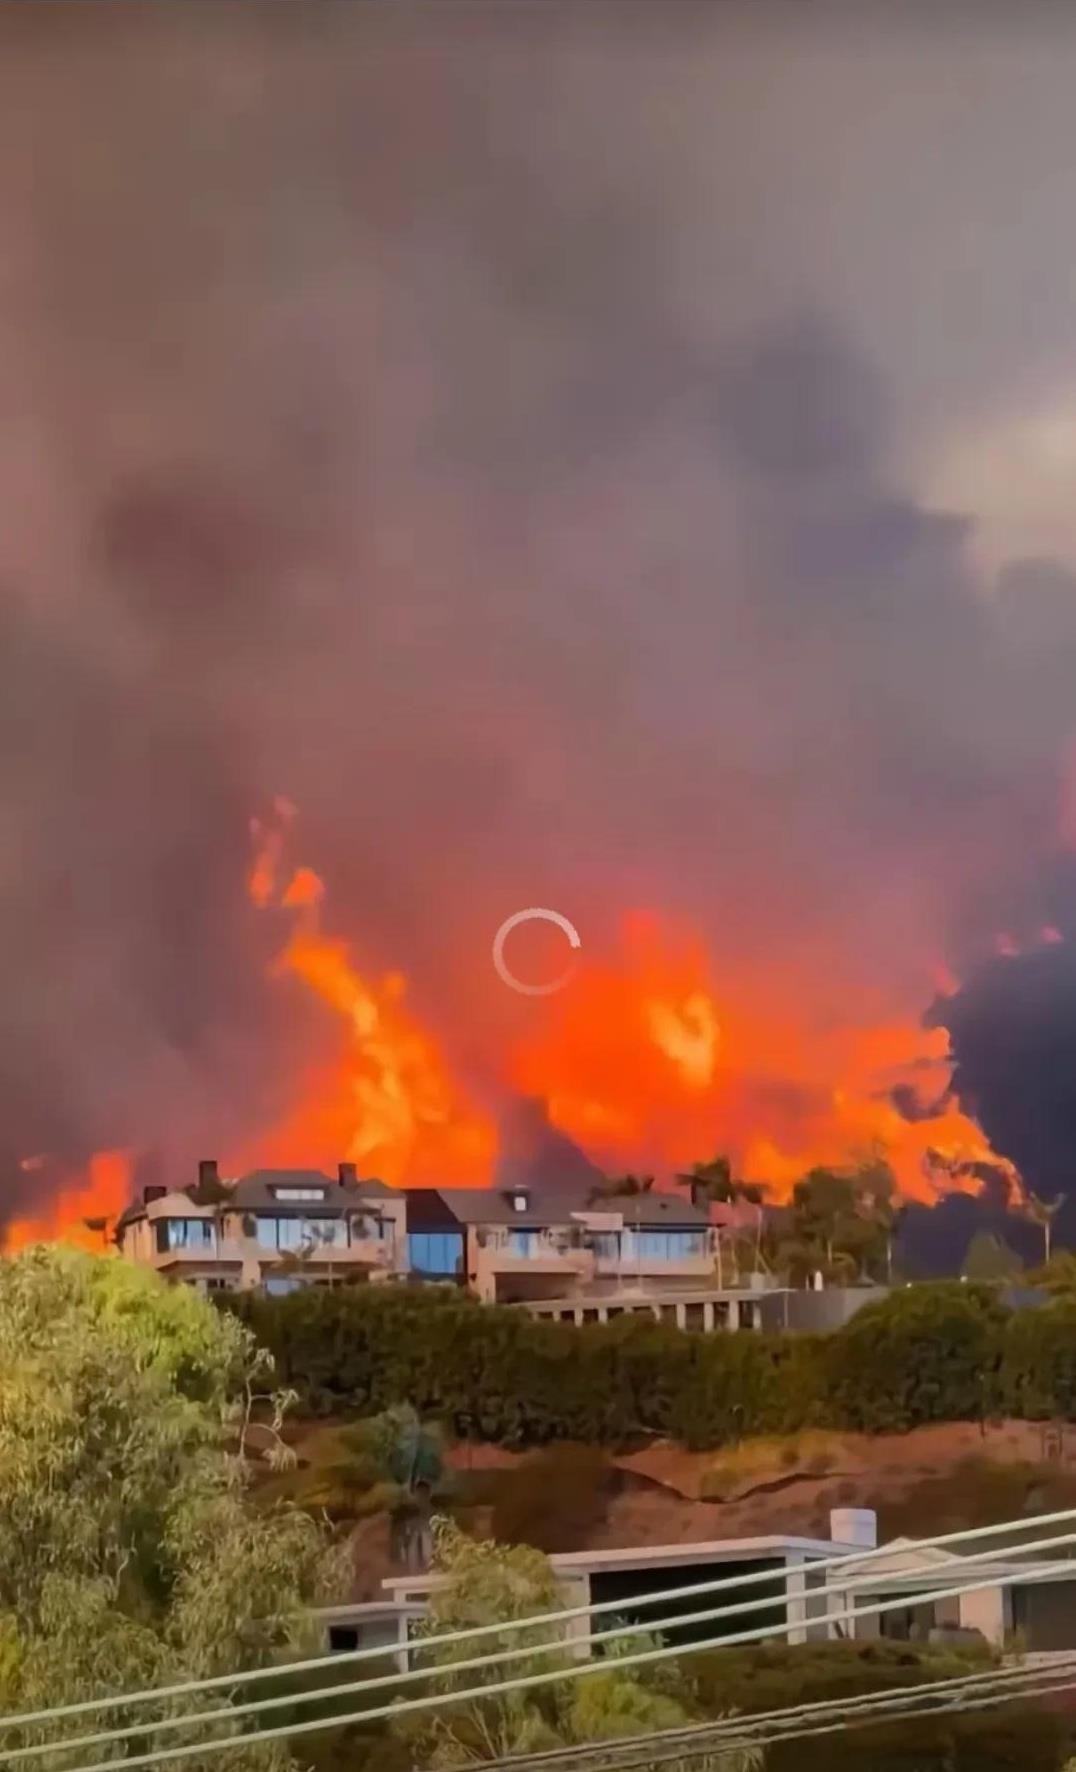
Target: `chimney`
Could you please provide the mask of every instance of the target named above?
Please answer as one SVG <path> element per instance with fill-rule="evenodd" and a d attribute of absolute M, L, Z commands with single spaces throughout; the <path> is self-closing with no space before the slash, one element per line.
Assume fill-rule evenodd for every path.
<path fill-rule="evenodd" d="M 830 1510 L 830 1535 L 833 1542 L 867 1550 L 877 1548 L 877 1516 L 875 1510 L 860 1508 L 842 1508 Z"/>
<path fill-rule="evenodd" d="M 199 1161 L 198 1168 L 198 1186 L 216 1186 L 220 1182 L 218 1163 L 217 1159 L 204 1159 Z"/>
<path fill-rule="evenodd" d="M 353 1162 L 339 1162 L 338 1167 L 338 1184 L 342 1187 L 353 1186 L 357 1184 L 357 1165 Z"/>

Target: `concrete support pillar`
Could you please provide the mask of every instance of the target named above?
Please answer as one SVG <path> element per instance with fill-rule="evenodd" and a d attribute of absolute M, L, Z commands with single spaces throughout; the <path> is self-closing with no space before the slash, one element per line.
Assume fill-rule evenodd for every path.
<path fill-rule="evenodd" d="M 740 1304 L 738 1299 L 730 1299 L 728 1302 L 728 1312 L 727 1325 L 730 1330 L 735 1331 L 739 1329 L 740 1325 Z"/>
<path fill-rule="evenodd" d="M 808 1618 L 806 1578 L 801 1560 L 794 1561 L 790 1559 L 785 1565 L 785 1582 L 788 1631 L 787 1642 L 802 1644 L 808 1640 L 807 1625 Z"/>
<path fill-rule="evenodd" d="M 675 1307 L 677 1326 L 681 1329 L 686 1329 L 686 1308 L 684 1304 L 678 1302 Z"/>
<path fill-rule="evenodd" d="M 715 1309 L 713 1301 L 704 1301 L 703 1308 L 703 1325 L 705 1333 L 712 1333 L 715 1327 Z"/>

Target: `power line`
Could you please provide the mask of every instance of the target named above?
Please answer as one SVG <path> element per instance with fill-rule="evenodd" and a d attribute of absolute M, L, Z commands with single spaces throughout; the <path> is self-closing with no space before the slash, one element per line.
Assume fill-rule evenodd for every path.
<path fill-rule="evenodd" d="M 277 1695 L 207 1711 L 182 1713 L 147 1724 L 139 1723 L 70 1739 L 65 1745 L 75 1749 L 122 1741 L 154 1732 L 214 1723 L 349 1695 L 356 1690 L 356 1682 L 350 1681 L 305 1693 Z M 487 1655 L 456 1660 L 436 1667 L 393 1672 L 361 1683 L 364 1692 L 452 1675 L 535 1656 L 593 1647 L 617 1639 L 642 1634 L 638 1622 L 622 1623 L 609 1630 L 571 1638 L 555 1637 L 544 1643 L 519 1645 Z M 658 1625 L 661 1631 L 715 1621 L 789 1603 L 788 1586 L 781 1595 L 660 1618 Z M 800 1621 L 791 1622 L 786 1619 L 714 1640 L 726 1646 L 736 1646 L 800 1628 Z M 0 1751 L 0 1764 L 42 1756 L 56 1751 L 54 1741 Z M 1031 1541 L 1023 1551 L 1051 1549 L 1074 1543 L 1076 1532 Z M 836 1592 L 842 1598 L 873 1585 L 879 1577 L 869 1574 L 843 1583 Z M 967 1575 L 994 1558 L 1008 1554 L 1008 1547 L 1001 1547 L 969 1560 Z M 872 1609 L 854 1607 L 844 1612 L 826 1611 L 827 1621 L 862 1616 Z M 989 1579 L 978 1586 L 995 1585 L 999 1577 L 992 1570 Z M 899 1597 L 887 1604 L 893 1608 L 903 1603 Z M 622 1609 L 634 1602 L 614 1602 Z M 961 1592 L 975 1590 L 962 1585 Z M 768 1572 L 771 1582 L 779 1578 Z"/>
<path fill-rule="evenodd" d="M 820 1700 L 742 1716 L 714 1719 L 667 1730 L 508 1757 L 486 1763 L 484 1772 L 551 1772 L 553 1768 L 588 1766 L 610 1753 L 620 1755 L 635 1749 L 654 1758 L 655 1748 L 668 1747 L 670 1758 L 685 1755 L 701 1740 L 707 1753 L 728 1740 L 741 1746 L 761 1734 L 765 1740 L 790 1738 L 799 1733 L 818 1733 L 822 1730 L 800 1730 L 800 1724 L 813 1724 L 833 1714 L 833 1727 L 852 1728 L 877 1714 L 896 1715 L 910 1705 L 915 1715 L 984 1707 L 986 1703 L 1068 1687 L 1076 1673 L 1076 1651 L 1046 1666 L 991 1669 L 942 1681 L 924 1682 L 894 1690 Z M 948 1702 L 967 1698 L 967 1703 Z"/>
<path fill-rule="evenodd" d="M 195 1743 L 188 1743 L 139 1755 L 75 1767 L 72 1772 L 133 1772 L 134 1768 L 157 1765 L 165 1761 L 234 1748 L 238 1742 L 246 1746 L 358 1723 L 370 1723 L 451 1704 L 489 1698 L 583 1678 L 606 1671 L 608 1664 L 601 1659 L 589 1659 L 576 1666 L 538 1673 L 511 1680 L 402 1700 L 329 1718 L 318 1718 Z M 716 1648 L 729 1647 L 775 1634 L 772 1626 L 758 1631 L 721 1636 L 686 1646 L 662 1646 L 618 1659 L 618 1671 Z M 990 1586 L 1010 1586 L 1024 1575 L 1023 1570 L 934 1591 L 933 1599 L 952 1598 Z M 826 1623 L 883 1613 L 904 1605 L 903 1595 L 891 1600 L 826 1615 Z M 1038 1571 L 1040 1577 L 1072 1570 L 1071 1559 L 1065 1559 Z M 54 1751 L 71 1750 L 85 1743 L 78 1741 L 52 1743 Z M 452 1663 L 429 1672 L 433 1678 L 452 1673 Z M 95 1744 L 120 1738 L 117 1731 L 94 1738 Z M 163 1726 L 159 1721 L 137 1732 L 145 1733 Z"/>
<path fill-rule="evenodd" d="M 386 1648 L 378 1646 L 334 1653 L 283 1664 L 139 1690 L 128 1694 L 110 1694 L 53 1708 L 0 1717 L 0 1729 L 14 1729 L 56 1719 L 236 1687 L 256 1681 L 293 1676 L 331 1666 L 352 1665 L 385 1657 Z M 409 1654 L 425 1653 L 451 1643 L 467 1641 L 621 1612 L 627 1604 L 637 1609 L 733 1589 L 739 1590 L 780 1579 L 770 1569 L 639 1595 L 632 1599 L 583 1604 L 513 1620 L 474 1626 L 418 1638 L 406 1646 Z M 1076 1507 L 915 1540 L 908 1548 L 923 1550 L 949 1547 L 1015 1531 L 1027 1531 L 1076 1519 Z M 856 1548 L 830 1557 L 811 1559 L 784 1574 L 810 1571 L 815 1574 L 842 1567 L 867 1564 L 892 1555 L 892 1545 Z M 1037 1548 L 1034 1543 L 1009 1548 L 1016 1555 Z"/>

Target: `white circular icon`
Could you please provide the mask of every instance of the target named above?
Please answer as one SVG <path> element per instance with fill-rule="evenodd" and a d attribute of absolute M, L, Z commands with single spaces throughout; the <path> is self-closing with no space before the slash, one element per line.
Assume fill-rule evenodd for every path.
<path fill-rule="evenodd" d="M 581 946 L 580 937 L 571 922 L 560 913 L 549 909 L 531 908 L 514 913 L 499 928 L 494 939 L 492 951 L 493 963 L 499 977 L 512 989 L 522 994 L 537 996 L 549 995 L 561 989 L 569 980 L 574 970 L 573 964 L 559 978 L 550 983 L 542 985 L 525 984 L 514 977 L 504 961 L 503 952 L 506 939 L 515 928 L 527 921 L 536 920 L 552 923 L 565 934 L 572 950 L 578 950 Z"/>

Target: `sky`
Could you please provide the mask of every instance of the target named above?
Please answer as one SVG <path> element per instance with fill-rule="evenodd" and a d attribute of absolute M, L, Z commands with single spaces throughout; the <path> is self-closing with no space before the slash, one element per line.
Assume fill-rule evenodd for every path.
<path fill-rule="evenodd" d="M 174 1166 L 238 1144 L 282 1117 L 298 1071 L 327 1037 L 321 1012 L 272 974 L 280 927 L 252 913 L 246 890 L 251 822 L 283 795 L 299 809 L 289 840 L 326 883 L 325 914 L 371 972 L 397 968 L 467 1094 L 495 1113 L 519 1081 L 503 1052 L 542 1034 L 491 976 L 490 932 L 521 904 L 554 904 L 585 929 L 588 958 L 615 970 L 622 916 L 642 906 L 702 935 L 723 1001 L 797 1008 L 797 1035 L 923 1015 L 940 969 L 998 980 L 981 1000 L 991 1027 L 1023 992 L 1024 960 L 998 974 L 997 939 L 1035 952 L 1071 918 L 1066 815 L 1076 659 L 1076 325 L 1069 232 L 1076 28 L 1057 10 L 822 9 L 680 6 L 487 4 L 133 9 L 104 4 L 0 7 L 0 363 L 6 395 L 0 445 L 0 681 L 4 1015 L 0 1171 L 18 1208 L 99 1149 L 131 1148 Z M 975 1055 L 965 997 L 962 1089 L 987 1128 L 1022 1143 Z"/>

